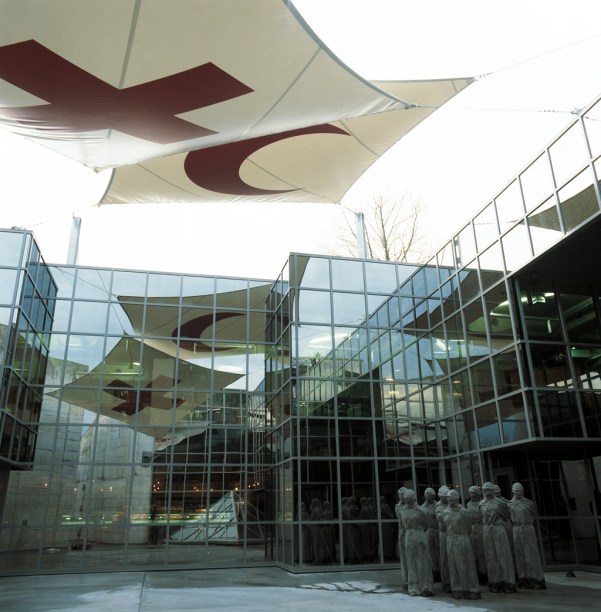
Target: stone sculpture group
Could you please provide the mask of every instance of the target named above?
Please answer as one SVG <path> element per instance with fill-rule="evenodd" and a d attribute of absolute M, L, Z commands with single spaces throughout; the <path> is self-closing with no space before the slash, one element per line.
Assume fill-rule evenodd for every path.
<path fill-rule="evenodd" d="M 546 588 L 534 525 L 536 510 L 534 503 L 524 497 L 524 487 L 518 483 L 512 486 L 513 497 L 508 501 L 501 496 L 499 487 L 487 481 L 481 488 L 474 486 L 470 487 L 467 507 L 462 506 L 459 492 L 442 485 L 438 491 L 438 502 L 433 488 L 426 488 L 422 505 L 418 507 L 415 491 L 400 487 L 395 512 L 399 522 L 398 545 L 401 569 L 401 589 L 410 595 L 433 596 L 433 582 L 440 580 L 444 592 L 449 593 L 456 599 L 464 598 L 477 599 L 481 597 L 480 584 L 487 584 L 492 593 L 514 593 L 517 586 L 524 588 L 542 589 Z"/>
<path fill-rule="evenodd" d="M 384 560 L 400 559 L 402 591 L 411 595 L 430 596 L 434 594 L 433 583 L 442 582 L 442 591 L 456 598 L 480 599 L 480 585 L 487 585 L 492 593 L 513 593 L 517 588 L 546 589 L 535 528 L 536 510 L 534 503 L 524 496 L 524 487 L 518 483 L 513 484 L 511 501 L 503 498 L 497 485 L 487 482 L 480 487 L 469 487 L 469 501 L 463 507 L 459 491 L 442 485 L 437 492 L 431 487 L 425 488 L 423 504 L 419 505 L 415 491 L 402 487 L 398 491 L 398 502 L 393 510 L 384 496 L 380 498 L 380 517 L 382 521 L 382 556 Z M 341 509 L 344 562 L 352 564 L 379 560 L 377 514 L 371 497 L 342 497 Z M 313 498 L 308 510 L 304 502 L 300 502 L 297 519 L 306 524 L 301 529 L 301 543 L 297 550 L 297 561 L 302 550 L 302 562 L 322 565 L 336 562 L 336 531 L 330 502 Z M 398 523 L 391 521 L 396 515 Z"/>

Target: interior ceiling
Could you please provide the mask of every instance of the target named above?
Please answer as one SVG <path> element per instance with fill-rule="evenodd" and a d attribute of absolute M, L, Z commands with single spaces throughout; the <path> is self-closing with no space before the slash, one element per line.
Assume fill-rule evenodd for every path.
<path fill-rule="evenodd" d="M 601 276 L 599 272 L 601 268 L 601 216 L 595 220 L 590 222 L 583 228 L 562 239 L 556 247 L 552 248 L 523 268 L 516 275 L 520 282 L 520 286 L 525 289 L 534 289 L 542 283 L 548 281 L 554 281 L 562 283 L 581 283 L 589 285 L 592 283 L 601 284 Z"/>
<path fill-rule="evenodd" d="M 314 34 L 289 1 L 241 2 L 237 0 L 173 0 L 164 3 L 151 0 L 65 0 L 57 1 L 21 0 L 3 3 L 3 23 L 11 26 L 0 27 L 0 126 L 54 150 L 89 167 L 115 169 L 102 203 L 253 201 L 337 202 L 355 180 L 402 136 L 472 81 L 468 78 L 427 81 L 373 83 L 361 78 L 341 63 Z"/>

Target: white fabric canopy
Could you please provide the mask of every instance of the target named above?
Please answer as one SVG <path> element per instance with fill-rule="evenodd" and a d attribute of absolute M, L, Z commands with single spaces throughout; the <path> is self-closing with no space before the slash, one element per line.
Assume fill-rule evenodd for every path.
<path fill-rule="evenodd" d="M 401 83 L 386 91 L 351 72 L 321 43 L 289 2 L 282 0 L 167 0 L 159 2 L 152 0 L 0 0 L 0 126 L 33 140 L 92 168 L 118 168 L 102 203 L 226 201 L 230 200 L 337 201 L 363 171 L 397 140 L 471 81 L 466 79 Z"/>

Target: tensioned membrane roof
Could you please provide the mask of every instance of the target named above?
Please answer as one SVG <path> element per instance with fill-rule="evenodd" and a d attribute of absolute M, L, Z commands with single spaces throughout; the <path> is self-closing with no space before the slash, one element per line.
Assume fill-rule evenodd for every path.
<path fill-rule="evenodd" d="M 289 0 L 163 0 L 0 0 L 0 126 L 52 149 L 87 166 L 98 169 L 113 168 L 113 176 L 101 203 L 189 202 L 250 200 L 256 201 L 338 202 L 355 180 L 397 140 L 472 81 L 468 78 L 380 83 L 366 81 L 340 62 L 311 30 Z"/>

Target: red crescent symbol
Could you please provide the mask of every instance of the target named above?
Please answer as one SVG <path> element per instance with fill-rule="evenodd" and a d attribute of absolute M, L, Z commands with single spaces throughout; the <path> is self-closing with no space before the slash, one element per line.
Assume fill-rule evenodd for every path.
<path fill-rule="evenodd" d="M 349 135 L 346 131 L 329 124 L 322 124 L 305 128 L 298 129 L 208 148 L 190 152 L 186 157 L 184 164 L 184 169 L 188 177 L 197 185 L 205 189 L 215 192 L 234 195 L 246 195 L 250 196 L 283 193 L 297 190 L 296 189 L 276 190 L 266 190 L 253 187 L 242 181 L 240 177 L 240 168 L 244 161 L 254 152 L 272 143 L 289 138 L 302 135 L 328 133 L 334 134 Z"/>
<path fill-rule="evenodd" d="M 178 336 L 184 336 L 189 339 L 180 339 L 180 347 L 193 352 L 213 352 L 229 350 L 228 348 L 213 348 L 200 340 L 202 333 L 213 324 L 213 314 L 209 314 L 197 317 L 183 324 L 179 328 L 175 328 L 172 333 L 173 342 L 177 343 Z M 215 316 L 215 323 L 224 319 L 235 317 L 246 316 L 239 313 L 217 312 Z M 188 338 L 194 338 L 193 340 Z"/>

